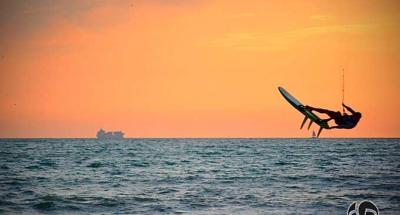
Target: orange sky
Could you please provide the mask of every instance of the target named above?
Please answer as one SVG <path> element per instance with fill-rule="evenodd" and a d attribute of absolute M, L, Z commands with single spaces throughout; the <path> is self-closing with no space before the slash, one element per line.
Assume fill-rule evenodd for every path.
<path fill-rule="evenodd" d="M 94 137 L 98 129 L 123 130 L 127 137 L 309 137 L 310 131 L 298 130 L 303 117 L 283 99 L 277 90 L 277 86 L 283 86 L 303 103 L 336 110 L 340 110 L 342 69 L 345 68 L 345 102 L 364 114 L 356 129 L 323 131 L 322 137 L 400 137 L 400 99 L 399 95 L 400 71 L 400 18 L 398 1 L 334 1 L 268 1 L 260 0 L 242 1 L 220 0 L 216 1 L 184 0 L 108 1 L 10 1 L 0 2 L 0 137 Z"/>

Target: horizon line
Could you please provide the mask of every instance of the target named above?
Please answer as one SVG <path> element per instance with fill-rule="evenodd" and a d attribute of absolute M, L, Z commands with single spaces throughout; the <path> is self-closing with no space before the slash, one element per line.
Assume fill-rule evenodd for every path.
<path fill-rule="evenodd" d="M 126 139 L 312 139 L 312 137 L 124 137 L 123 140 Z M 0 137 L 0 139 L 98 139 L 95 137 Z M 400 137 L 388 137 L 382 136 L 380 137 L 320 137 L 316 139 L 400 139 Z"/>

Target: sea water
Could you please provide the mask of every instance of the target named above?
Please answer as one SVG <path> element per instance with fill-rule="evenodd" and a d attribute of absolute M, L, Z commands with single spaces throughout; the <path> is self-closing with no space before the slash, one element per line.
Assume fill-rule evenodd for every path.
<path fill-rule="evenodd" d="M 382 214 L 400 214 L 400 139 L 199 139 L 130 139 L 106 142 L 93 139 L 0 139 L 0 213 L 9 214 L 346 214 L 347 207 L 354 201 L 368 200 L 375 203 Z"/>

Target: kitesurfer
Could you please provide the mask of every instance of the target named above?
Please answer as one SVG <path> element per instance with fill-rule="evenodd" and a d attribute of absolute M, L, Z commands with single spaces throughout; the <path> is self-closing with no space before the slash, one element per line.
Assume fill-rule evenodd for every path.
<path fill-rule="evenodd" d="M 337 125 L 335 126 L 331 126 L 327 129 L 335 129 L 333 128 L 340 129 L 351 129 L 355 127 L 359 121 L 361 117 L 362 116 L 360 112 L 356 112 L 351 108 L 343 103 L 342 102 L 342 106 L 351 113 L 351 115 L 346 114 L 344 111 L 343 115 L 340 111 L 333 111 L 325 109 L 318 108 L 312 107 L 307 105 L 306 108 L 307 109 L 311 111 L 316 111 L 320 113 L 327 114 L 330 118 L 323 120 L 327 122 L 333 119 Z"/>

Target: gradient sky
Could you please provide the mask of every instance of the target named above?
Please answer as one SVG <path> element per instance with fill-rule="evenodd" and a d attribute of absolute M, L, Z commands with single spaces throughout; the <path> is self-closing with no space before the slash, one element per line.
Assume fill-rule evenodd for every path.
<path fill-rule="evenodd" d="M 127 137 L 309 137 L 311 132 L 298 129 L 303 117 L 283 99 L 277 90 L 277 86 L 283 86 L 302 102 L 309 105 L 337 110 L 341 109 L 342 68 L 345 68 L 345 103 L 364 114 L 356 129 L 323 131 L 322 137 L 400 137 L 400 40 L 400 18 L 398 1 L 315 1 L 269 1 L 259 0 L 243 1 L 221 0 L 202 1 L 198 0 L 88 1 L 9 1 L 0 2 L 0 137 L 94 137 L 98 129 L 123 130 Z"/>

